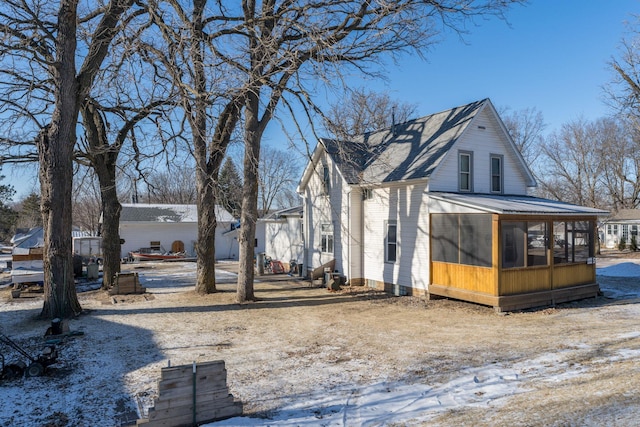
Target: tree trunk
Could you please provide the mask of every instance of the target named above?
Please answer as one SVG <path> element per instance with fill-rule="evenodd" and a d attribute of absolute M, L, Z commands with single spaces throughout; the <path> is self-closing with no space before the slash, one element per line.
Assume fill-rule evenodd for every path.
<path fill-rule="evenodd" d="M 119 224 L 121 211 L 122 207 L 118 199 L 115 183 L 115 164 L 109 164 L 104 168 L 95 168 L 100 184 L 102 208 L 103 219 L 101 231 L 103 255 L 103 289 L 109 289 L 114 283 L 115 275 L 121 271 L 121 247 L 119 231 Z"/>
<path fill-rule="evenodd" d="M 247 107 L 245 111 L 245 141 L 243 193 L 241 217 L 241 224 L 239 234 L 239 267 L 236 299 L 238 303 L 257 300 L 254 294 L 254 254 L 256 223 L 258 216 L 258 170 L 261 136 L 262 138 L 262 130 L 258 121 L 258 99 L 255 92 L 247 96 Z"/>
<path fill-rule="evenodd" d="M 41 317 L 50 319 L 59 318 L 68 318 L 79 314 L 82 310 L 76 292 L 73 271 L 71 224 L 71 197 L 72 167 L 71 154 L 73 145 L 68 143 L 68 139 L 60 136 L 66 132 L 56 130 L 53 126 L 43 129 L 38 140 L 38 147 L 40 162 L 40 180 L 42 195 L 41 207 L 43 220 L 44 236 L 43 268 L 44 272 L 44 302 Z"/>
<path fill-rule="evenodd" d="M 203 171 L 197 171 L 198 183 L 197 205 L 198 213 L 198 238 L 196 247 L 197 263 L 196 292 L 200 294 L 206 294 L 216 292 L 215 271 L 215 234 L 217 222 L 215 212 L 215 192 L 213 186 L 211 177 Z"/>
<path fill-rule="evenodd" d="M 82 115 L 88 147 L 88 155 L 99 182 L 102 211 L 102 226 L 101 231 L 103 255 L 103 289 L 109 289 L 114 283 L 115 275 L 120 272 L 121 246 L 119 232 L 119 224 L 121 209 L 121 205 L 118 199 L 116 183 L 116 174 L 117 160 L 121 145 L 117 142 L 112 145 L 109 144 L 106 128 L 103 118 L 92 103 L 85 101 L 82 106 Z"/>
<path fill-rule="evenodd" d="M 77 0 L 68 0 L 61 3 L 58 19 L 58 31 L 56 43 L 57 62 L 51 66 L 55 87 L 55 101 L 51 124 L 41 132 L 37 142 L 40 166 L 40 180 L 42 191 L 41 208 L 43 217 L 44 243 L 43 265 L 44 269 L 44 305 L 40 315 L 45 318 L 66 318 L 79 314 L 82 310 L 77 297 L 73 274 L 71 225 L 72 221 L 71 200 L 73 171 L 72 162 L 73 150 L 76 140 L 76 128 L 79 111 L 78 98 L 78 83 L 76 79 L 75 60 L 76 44 Z"/>

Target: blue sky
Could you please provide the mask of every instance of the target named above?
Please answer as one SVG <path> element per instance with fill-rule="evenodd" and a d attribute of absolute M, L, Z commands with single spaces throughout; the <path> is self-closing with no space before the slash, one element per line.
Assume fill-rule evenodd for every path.
<path fill-rule="evenodd" d="M 368 81 L 357 78 L 352 82 L 378 92 L 387 92 L 392 98 L 417 105 L 417 114 L 422 116 L 489 97 L 498 109 L 506 107 L 516 110 L 533 107 L 542 112 L 549 131 L 557 130 L 563 123 L 582 117 L 591 120 L 607 115 L 609 111 L 603 100 L 603 86 L 612 79 L 612 73 L 606 62 L 614 55 L 626 30 L 625 22 L 634 20 L 633 14 L 640 14 L 640 0 L 532 0 L 529 5 L 512 7 L 507 13 L 508 24 L 498 19 L 480 19 L 467 27 L 468 31 L 464 43 L 455 33 L 443 34 L 444 39 L 427 53 L 427 60 L 406 56 L 396 65 L 387 66 L 388 81 Z M 1 183 L 9 183 L 18 190 L 17 199 L 37 188 L 33 171 L 27 174 L 14 174 L 5 166 L 1 172 L 8 177 Z M 273 122 L 265 135 L 265 143 L 281 147 L 283 137 L 277 123 Z"/>
<path fill-rule="evenodd" d="M 379 92 L 386 92 L 394 99 L 417 105 L 418 117 L 489 97 L 498 109 L 506 107 L 515 110 L 535 108 L 543 114 L 548 132 L 558 129 L 562 124 L 578 118 L 595 119 L 609 114 L 609 110 L 603 102 L 603 87 L 613 76 L 607 63 L 615 53 L 626 31 L 625 22 L 634 21 L 633 14 L 640 14 L 640 0 L 532 0 L 528 5 L 512 7 L 506 14 L 508 23 L 498 19 L 478 19 L 467 27 L 468 32 L 463 41 L 454 33 L 443 34 L 443 39 L 426 54 L 426 60 L 416 57 L 404 57 L 399 64 L 387 66 L 388 81 L 352 79 L 353 84 Z M 276 126 L 272 126 L 268 135 L 269 142 L 277 146 L 280 136 Z"/>
<path fill-rule="evenodd" d="M 525 6 L 516 6 L 507 13 L 508 24 L 497 19 L 478 20 L 475 27 L 469 25 L 464 44 L 455 34 L 450 34 L 428 54 L 428 63 L 417 58 L 408 60 L 398 67 L 390 68 L 391 76 L 387 83 L 376 87 L 389 92 L 394 98 L 417 104 L 419 115 L 426 115 L 487 97 L 499 108 L 507 106 L 517 110 L 532 107 L 542 111 L 550 131 L 581 115 L 588 119 L 595 119 L 608 114 L 609 110 L 603 102 L 603 86 L 612 79 L 612 73 L 607 63 L 616 52 L 626 30 L 625 22 L 634 20 L 633 14 L 640 14 L 640 0 L 613 0 L 605 1 L 583 0 L 534 0 Z"/>

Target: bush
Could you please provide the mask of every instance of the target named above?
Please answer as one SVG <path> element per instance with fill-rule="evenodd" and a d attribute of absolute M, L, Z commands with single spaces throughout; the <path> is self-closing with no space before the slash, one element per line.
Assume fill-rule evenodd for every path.
<path fill-rule="evenodd" d="M 620 250 L 624 250 L 626 247 L 626 239 L 623 237 L 621 237 L 619 242 L 618 245 L 618 249 Z"/>
<path fill-rule="evenodd" d="M 630 243 L 630 249 L 635 252 L 636 251 L 638 250 L 638 246 L 636 236 L 634 235 L 632 235 Z"/>

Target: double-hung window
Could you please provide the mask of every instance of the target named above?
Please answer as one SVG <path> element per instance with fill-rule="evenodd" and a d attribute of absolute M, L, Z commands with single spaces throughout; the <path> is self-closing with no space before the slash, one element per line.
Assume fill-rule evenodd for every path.
<path fill-rule="evenodd" d="M 459 177 L 458 188 L 460 192 L 469 192 L 473 191 L 473 157 L 472 152 L 460 151 L 458 157 L 459 173 Z"/>
<path fill-rule="evenodd" d="M 329 223 L 321 224 L 321 253 L 328 253 L 332 254 L 334 251 L 334 242 L 333 229 L 333 225 Z"/>
<path fill-rule="evenodd" d="M 397 262 L 398 248 L 398 232 L 397 223 L 394 221 L 387 221 L 386 224 L 386 231 L 385 244 L 386 248 L 385 261 L 391 263 Z"/>
<path fill-rule="evenodd" d="M 503 156 L 499 155 L 492 154 L 490 159 L 491 177 L 491 193 L 503 193 Z"/>

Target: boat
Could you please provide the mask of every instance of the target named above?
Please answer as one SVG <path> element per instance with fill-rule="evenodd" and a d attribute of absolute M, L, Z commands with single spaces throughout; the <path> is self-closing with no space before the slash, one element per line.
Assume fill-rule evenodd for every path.
<path fill-rule="evenodd" d="M 129 256 L 135 261 L 149 261 L 156 260 L 154 261 L 173 260 L 187 257 L 185 252 L 166 252 L 161 249 L 157 248 L 141 248 L 137 251 L 129 252 Z"/>

